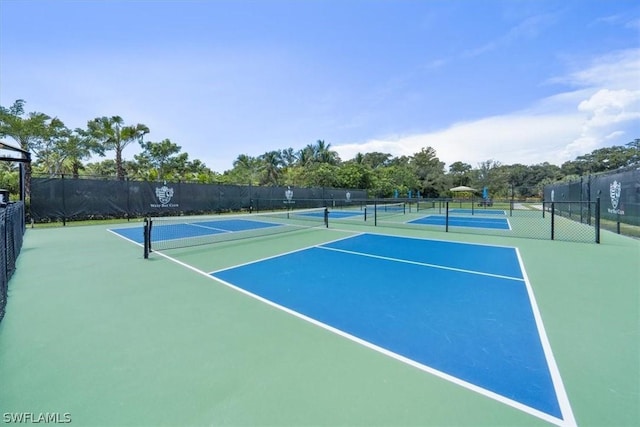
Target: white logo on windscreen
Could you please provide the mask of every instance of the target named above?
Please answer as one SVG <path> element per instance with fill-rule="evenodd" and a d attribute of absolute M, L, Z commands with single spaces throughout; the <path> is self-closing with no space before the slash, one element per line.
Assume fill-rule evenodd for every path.
<path fill-rule="evenodd" d="M 349 202 L 351 198 L 351 194 L 352 193 L 348 192 L 346 194 L 346 200 Z"/>
<path fill-rule="evenodd" d="M 620 198 L 621 194 L 622 184 L 615 179 L 610 185 L 610 198 L 613 209 L 608 209 L 609 214 L 610 213 L 624 215 L 624 211 L 618 208 L 620 202 Z"/>
<path fill-rule="evenodd" d="M 291 203 L 295 203 L 292 201 L 293 195 L 293 191 L 289 186 L 285 192 L 286 201 L 284 203 L 290 204 Z"/>
<path fill-rule="evenodd" d="M 155 188 L 155 194 L 161 204 L 151 204 L 151 207 L 178 207 L 178 204 L 174 204 L 170 203 L 174 195 L 174 189 L 166 185 L 166 182 L 164 182 L 164 186 Z"/>

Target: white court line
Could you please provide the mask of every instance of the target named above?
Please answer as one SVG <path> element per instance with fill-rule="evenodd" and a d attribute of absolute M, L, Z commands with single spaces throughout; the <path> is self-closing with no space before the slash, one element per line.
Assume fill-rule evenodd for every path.
<path fill-rule="evenodd" d="M 193 223 L 178 223 L 181 224 L 203 228 L 205 229 L 218 231 L 222 232 L 222 234 L 226 233 L 230 233 L 234 231 L 231 230 L 214 227 Z"/>
<path fill-rule="evenodd" d="M 577 426 L 576 421 L 569 401 L 568 396 L 561 377 L 559 369 L 555 360 L 547 334 L 542 321 L 542 317 L 535 298 L 532 287 L 525 270 L 524 263 L 520 254 L 519 250 L 515 248 L 517 257 L 529 297 L 531 307 L 538 331 L 539 337 L 546 359 L 549 371 L 551 376 L 559 406 L 564 420 L 564 426 Z"/>
<path fill-rule="evenodd" d="M 357 233 L 353 235 L 340 238 L 319 244 L 312 245 L 282 253 L 267 257 L 262 258 L 244 263 L 231 266 L 216 270 L 209 273 L 210 275 L 244 266 L 253 264 L 258 263 L 263 261 L 277 258 L 314 248 L 318 248 L 322 244 L 327 244 L 343 240 L 358 236 L 367 233 Z"/>
<path fill-rule="evenodd" d="M 365 253 L 340 249 L 327 247 L 321 245 L 317 248 L 328 250 L 373 258 L 396 262 L 416 265 L 439 269 L 471 274 L 491 277 L 519 281 L 523 281 L 523 279 L 515 277 L 501 275 L 488 273 L 477 271 L 451 267 L 440 265 L 408 260 L 389 257 Z"/>
<path fill-rule="evenodd" d="M 113 229 L 108 229 L 106 230 L 117 236 L 121 238 L 137 245 L 143 247 L 143 244 L 130 239 L 120 234 Z M 138 229 L 135 227 L 128 227 L 125 229 Z"/>

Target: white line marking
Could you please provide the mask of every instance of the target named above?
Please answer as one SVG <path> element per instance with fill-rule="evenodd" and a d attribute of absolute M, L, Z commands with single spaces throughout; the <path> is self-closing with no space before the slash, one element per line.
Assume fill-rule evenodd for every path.
<path fill-rule="evenodd" d="M 316 245 L 307 246 L 302 248 L 296 249 L 286 252 L 263 258 L 232 266 L 212 271 L 207 274 L 214 274 L 228 270 L 232 269 L 261 262 L 266 260 L 273 259 L 281 257 L 313 248 L 317 248 L 321 244 L 314 244 Z M 356 233 L 356 234 L 321 243 L 322 244 L 326 244 L 335 242 L 347 239 L 361 235 L 366 233 Z"/>
<path fill-rule="evenodd" d="M 194 223 L 184 223 L 184 225 L 186 225 L 203 228 L 205 229 L 219 231 L 223 233 L 229 233 L 233 231 L 231 230 L 221 228 L 213 227 L 208 226 Z"/>
<path fill-rule="evenodd" d="M 143 247 L 143 244 L 130 239 L 129 238 L 122 235 L 112 229 L 108 229 L 106 230 L 117 236 L 121 238 L 137 245 L 141 247 Z M 127 229 L 136 229 L 138 228 L 132 227 L 127 227 Z M 142 230 L 140 230 L 140 231 L 142 235 Z"/>
<path fill-rule="evenodd" d="M 563 426 L 577 426 L 571 407 L 557 364 L 555 360 L 547 334 L 542 321 L 542 317 L 534 295 L 533 290 L 525 270 L 523 261 L 518 248 L 515 248 L 517 257 L 529 297 L 532 310 L 537 327 L 541 344 L 546 358 L 549 371 L 551 375 L 556 395 L 564 421 Z"/>
<path fill-rule="evenodd" d="M 416 265 L 439 269 L 471 274 L 518 281 L 523 281 L 523 279 L 514 277 L 476 271 L 444 266 L 437 264 L 433 264 L 420 262 L 388 257 L 340 249 L 327 247 L 321 245 L 317 248 L 346 253 L 361 256 L 396 262 Z"/>

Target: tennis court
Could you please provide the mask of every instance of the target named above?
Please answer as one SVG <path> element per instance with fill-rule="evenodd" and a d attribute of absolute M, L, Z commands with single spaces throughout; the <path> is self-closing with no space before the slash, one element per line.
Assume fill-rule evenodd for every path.
<path fill-rule="evenodd" d="M 573 419 L 568 406 L 561 412 L 558 395 L 564 396 L 564 390 L 556 391 L 549 366 L 555 367 L 555 362 L 548 359 L 543 346 L 546 341 L 542 325 L 537 325 L 532 304 L 516 250 L 512 248 L 368 234 L 362 234 L 211 273 L 213 277 L 344 336 L 424 370 L 519 408 L 523 408 L 543 418 Z M 297 278 L 304 277 L 319 264 L 345 266 L 340 271 L 320 270 L 299 284 Z M 562 388 L 560 378 L 556 378 L 558 388 Z"/>
<path fill-rule="evenodd" d="M 479 217 L 467 216 L 449 216 L 448 221 L 450 226 L 455 227 L 480 228 L 503 230 L 511 230 L 509 220 L 506 218 Z M 444 226 L 447 221 L 447 217 L 443 215 L 427 215 L 407 222 L 413 224 Z"/>
<path fill-rule="evenodd" d="M 287 214 L 154 219 L 149 235 L 152 254 L 145 260 L 143 223 L 28 230 L 18 271 L 12 280 L 10 306 L 0 328 L 0 412 L 68 412 L 79 425 L 584 425 L 634 425 L 639 418 L 638 281 L 639 242 L 606 232 L 600 244 L 543 241 L 476 234 L 447 234 L 423 227 L 399 228 L 367 225 L 360 211 L 330 211 L 314 210 Z"/>

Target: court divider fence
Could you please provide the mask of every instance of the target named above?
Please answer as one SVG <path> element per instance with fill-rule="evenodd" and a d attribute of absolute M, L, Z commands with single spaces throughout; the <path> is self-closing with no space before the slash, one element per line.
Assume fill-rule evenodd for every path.
<path fill-rule="evenodd" d="M 149 216 L 174 216 L 216 213 L 260 211 L 279 209 L 316 207 L 318 199 L 329 207 L 348 203 L 353 199 L 364 199 L 368 196 L 366 190 L 328 188 L 307 188 L 288 186 L 272 186 L 268 187 L 245 185 L 204 184 L 180 182 L 158 182 L 83 178 L 79 179 L 63 176 L 53 178 L 32 177 L 31 186 L 29 218 L 35 222 L 71 221 L 76 220 L 118 218 L 143 218 Z"/>
<path fill-rule="evenodd" d="M 0 206 L 0 235 L 2 239 L 0 246 L 0 322 L 3 319 L 8 299 L 8 287 L 9 281 L 16 269 L 16 262 L 22 246 L 25 229 L 25 207 L 24 202 L 16 202 Z"/>
<path fill-rule="evenodd" d="M 330 215 L 332 226 L 343 223 L 382 227 L 403 228 L 418 231 L 423 230 L 539 239 L 594 243 L 600 243 L 600 201 L 552 202 L 519 202 L 511 200 L 497 200 L 489 207 L 480 200 L 445 200 L 407 199 L 403 201 L 391 199 L 384 199 L 375 201 L 366 201 L 367 209 L 363 208 L 365 202 L 357 201 L 350 207 L 339 207 L 334 209 L 337 214 Z"/>

